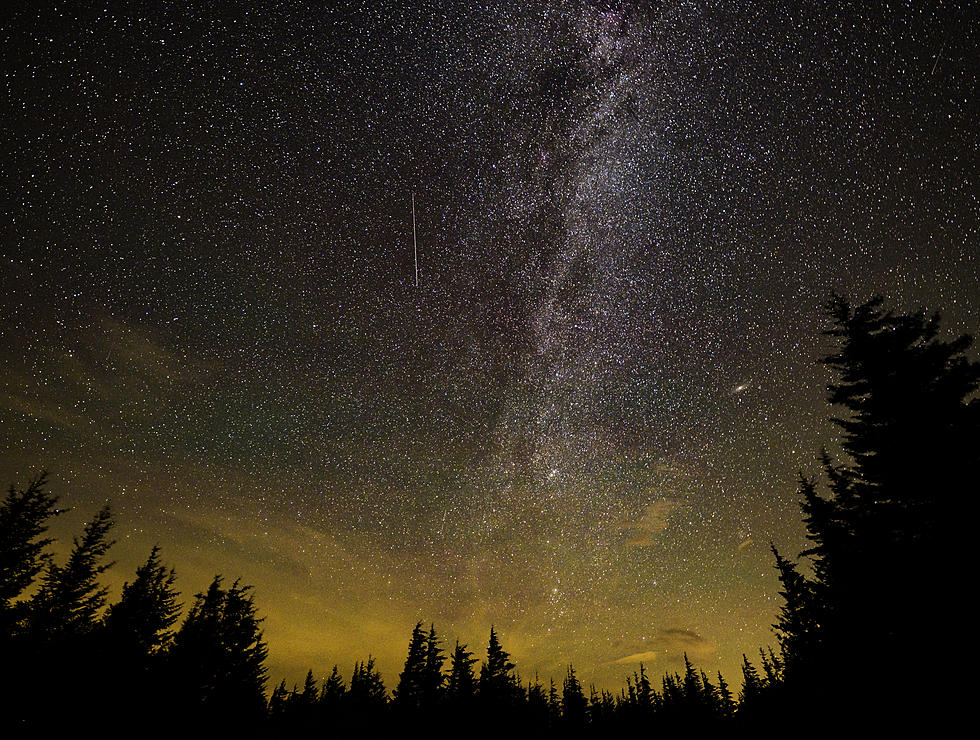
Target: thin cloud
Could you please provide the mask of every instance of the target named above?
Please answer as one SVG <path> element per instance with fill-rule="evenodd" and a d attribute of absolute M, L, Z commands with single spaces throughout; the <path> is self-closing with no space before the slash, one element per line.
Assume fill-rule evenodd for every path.
<path fill-rule="evenodd" d="M 669 628 L 661 631 L 653 638 L 644 642 L 636 652 L 613 660 L 608 663 L 621 665 L 680 660 L 685 654 L 694 661 L 712 657 L 718 648 L 714 642 L 693 631 L 681 628 Z"/>
<path fill-rule="evenodd" d="M 636 520 L 627 524 L 624 528 L 630 533 L 627 542 L 627 547 L 639 547 L 653 545 L 656 539 L 669 525 L 670 519 L 674 513 L 683 508 L 682 502 L 676 499 L 664 498 L 652 502 L 644 508 L 640 517 Z"/>

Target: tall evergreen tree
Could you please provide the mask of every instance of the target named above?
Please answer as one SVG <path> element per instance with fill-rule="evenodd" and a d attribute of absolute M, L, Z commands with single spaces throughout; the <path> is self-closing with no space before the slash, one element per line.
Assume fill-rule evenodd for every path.
<path fill-rule="evenodd" d="M 636 692 L 636 701 L 642 716 L 647 716 L 653 707 L 653 691 L 649 679 L 646 674 L 644 665 L 641 662 L 639 673 L 635 678 Z"/>
<path fill-rule="evenodd" d="M 347 696 L 347 701 L 351 716 L 356 717 L 366 717 L 375 720 L 379 719 L 387 706 L 387 693 L 380 673 L 376 670 L 374 657 L 369 656 L 367 661 L 357 663 L 354 668 Z"/>
<path fill-rule="evenodd" d="M 82 536 L 75 538 L 66 563 L 61 566 L 49 562 L 38 591 L 30 602 L 30 629 L 37 635 L 52 639 L 77 637 L 90 633 L 97 625 L 99 614 L 106 601 L 108 589 L 99 583 L 98 577 L 113 564 L 103 560 L 113 543 L 107 536 L 114 523 L 108 505 L 100 510 L 92 520 L 85 525 Z"/>
<path fill-rule="evenodd" d="M 326 731 L 328 735 L 335 735 L 346 729 L 349 724 L 347 713 L 348 705 L 346 697 L 347 689 L 338 667 L 334 665 L 328 677 L 323 680 L 317 708 L 315 712 L 319 731 Z"/>
<path fill-rule="evenodd" d="M 264 713 L 265 705 L 264 687 L 267 673 L 265 662 L 268 651 L 260 628 L 261 620 L 258 616 L 249 587 L 236 582 L 228 590 L 222 587 L 222 577 L 216 576 L 205 593 L 199 593 L 175 637 L 170 656 L 173 681 L 178 683 L 193 714 L 208 720 L 216 720 L 226 715 L 225 721 L 247 724 Z"/>
<path fill-rule="evenodd" d="M 335 710 L 341 703 L 346 692 L 346 686 L 336 664 L 330 674 L 323 682 L 320 698 L 320 700 L 326 710 Z"/>
<path fill-rule="evenodd" d="M 162 709 L 163 659 L 173 637 L 172 628 L 179 616 L 180 606 L 174 584 L 176 576 L 173 570 L 168 571 L 159 558 L 159 547 L 154 547 L 145 563 L 137 569 L 135 580 L 124 584 L 120 600 L 110 606 L 99 629 L 94 633 L 99 659 L 88 671 L 91 681 L 115 695 L 120 708 L 113 714 L 120 727 Z"/>
<path fill-rule="evenodd" d="M 681 684 L 685 707 L 690 714 L 700 714 L 703 708 L 703 693 L 699 675 L 692 665 L 685 651 L 683 656 L 685 668 L 683 679 Z"/>
<path fill-rule="evenodd" d="M 282 720 L 286 716 L 288 700 L 290 693 L 285 684 L 285 678 L 276 687 L 271 694 L 268 705 L 268 711 L 270 718 L 277 722 Z"/>
<path fill-rule="evenodd" d="M 756 668 L 750 662 L 745 654 L 743 654 L 742 670 L 743 678 L 743 683 L 739 698 L 739 710 L 741 711 L 747 708 L 752 709 L 761 698 L 763 694 L 763 684 Z"/>
<path fill-rule="evenodd" d="M 776 556 L 785 603 L 776 624 L 792 701 L 841 706 L 851 702 L 853 711 L 887 713 L 899 708 L 894 691 L 859 685 L 856 678 L 836 673 L 857 655 L 901 683 L 911 684 L 931 669 L 927 655 L 910 655 L 907 646 L 916 643 L 921 635 L 943 632 L 945 615 L 933 605 L 942 601 L 955 554 L 952 544 L 963 539 L 951 513 L 965 485 L 975 485 L 980 475 L 980 401 L 974 396 L 980 382 L 980 364 L 965 357 L 972 338 L 964 335 L 949 342 L 939 339 L 939 319 L 922 314 L 898 315 L 883 311 L 881 298 L 854 307 L 836 296 L 827 307 L 834 326 L 828 331 L 838 347 L 825 361 L 838 377 L 830 386 L 829 402 L 842 410 L 833 419 L 842 432 L 843 462 L 834 462 L 826 451 L 822 456 L 829 495 L 820 494 L 814 481 L 802 480 L 800 488 L 804 520 L 812 546 L 803 554 L 812 560 L 813 579 L 803 578 L 794 565 Z"/>
<path fill-rule="evenodd" d="M 539 730 L 547 730 L 549 723 L 549 717 L 548 700 L 543 686 L 540 681 L 539 675 L 535 672 L 535 677 L 533 681 L 528 683 L 527 691 L 526 695 L 527 699 L 527 710 L 528 718 L 531 728 L 535 728 Z"/>
<path fill-rule="evenodd" d="M 154 546 L 146 562 L 137 569 L 134 581 L 123 585 L 120 600 L 109 607 L 104 620 L 104 628 L 109 642 L 117 649 L 134 656 L 150 656 L 156 654 L 168 645 L 173 635 L 171 629 L 178 619 L 181 607 L 174 585 L 177 576 L 173 569 L 168 570 L 159 559 L 159 546 Z"/>
<path fill-rule="evenodd" d="M 301 705 L 308 708 L 312 708 L 317 702 L 319 698 L 319 688 L 313 674 L 313 670 L 309 669 L 304 681 L 304 685 L 301 693 L 299 694 Z"/>
<path fill-rule="evenodd" d="M 23 613 L 23 608 L 15 608 L 14 601 L 23 595 L 48 563 L 51 556 L 44 551 L 53 540 L 42 536 L 47 530 L 49 518 L 60 513 L 56 507 L 57 497 L 46 490 L 47 472 L 43 472 L 20 491 L 11 485 L 5 498 L 0 506 L 0 643 L 15 632 L 15 627 Z"/>
<path fill-rule="evenodd" d="M 702 670 L 700 673 L 703 701 L 702 703 L 707 716 L 721 716 L 721 709 L 717 690 L 710 681 L 706 673 Z"/>
<path fill-rule="evenodd" d="M 447 687 L 447 693 L 451 701 L 457 702 L 470 700 L 475 696 L 476 686 L 476 681 L 473 669 L 473 665 L 478 662 L 472 652 L 468 651 L 465 644 L 460 644 L 457 639 L 451 658 L 450 670 Z"/>
<path fill-rule="evenodd" d="M 481 701 L 489 705 L 509 704 L 513 697 L 513 671 L 516 666 L 511 662 L 509 654 L 502 647 L 496 634 L 495 629 L 491 628 L 486 661 L 481 667 L 479 686 Z"/>
<path fill-rule="evenodd" d="M 574 731 L 583 729 L 585 725 L 587 701 L 573 667 L 569 664 L 563 684 L 562 697 L 562 717 L 566 725 Z"/>
<path fill-rule="evenodd" d="M 775 547 L 771 546 L 782 589 L 779 593 L 783 600 L 776 622 L 773 626 L 779 642 L 784 666 L 791 681 L 796 670 L 806 671 L 806 660 L 812 660 L 819 645 L 819 617 L 813 583 L 800 573 L 796 564 L 782 557 Z"/>
<path fill-rule="evenodd" d="M 430 630 L 426 638 L 425 649 L 425 661 L 422 673 L 422 689 L 423 703 L 428 707 L 433 709 L 440 699 L 446 679 L 442 672 L 445 661 L 445 656 L 439 644 L 434 625 L 430 625 Z"/>
<path fill-rule="evenodd" d="M 393 694 L 393 700 L 396 706 L 404 710 L 417 711 L 422 704 L 424 689 L 424 675 L 426 667 L 427 650 L 426 634 L 420 621 L 414 628 L 411 636 L 405 665 Z"/>
<path fill-rule="evenodd" d="M 555 682 L 552 677 L 550 680 L 547 700 L 548 704 L 550 721 L 552 727 L 557 726 L 561 718 L 561 699 Z"/>
<path fill-rule="evenodd" d="M 735 703 L 732 691 L 719 670 L 717 675 L 718 679 L 718 691 L 720 712 L 723 717 L 727 718 L 733 716 L 735 711 Z"/>

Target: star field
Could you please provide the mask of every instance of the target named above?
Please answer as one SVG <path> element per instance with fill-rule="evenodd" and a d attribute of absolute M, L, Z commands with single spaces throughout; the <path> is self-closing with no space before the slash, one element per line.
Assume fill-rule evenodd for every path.
<path fill-rule="evenodd" d="M 107 499 L 116 513 L 115 588 L 158 542 L 187 601 L 218 572 L 254 585 L 271 652 L 271 675 L 294 679 L 373 655 L 389 684 L 397 675 L 414 622 L 433 620 L 439 633 L 482 650 L 492 623 L 523 674 L 560 675 L 571 661 L 585 684 L 617 688 L 641 660 L 654 674 L 675 669 L 684 651 L 707 670 L 736 675 L 740 656 L 769 643 L 779 595 L 768 543 L 794 555 L 804 544 L 796 493 L 797 472 L 817 473 L 816 454 L 835 440 L 827 418 L 822 305 L 833 290 L 860 300 L 878 292 L 897 310 L 940 310 L 950 332 L 976 331 L 979 324 L 975 25 L 966 4 L 891 4 L 873 12 L 848 3 L 566 2 L 549 3 L 279 3 L 247 8 L 210 3 L 22 5 L 2 22 L 3 227 L 0 311 L 0 474 L 18 484 L 44 466 L 70 512 L 53 528 L 63 542 Z M 414 280 L 411 197 L 416 201 L 419 285 Z"/>

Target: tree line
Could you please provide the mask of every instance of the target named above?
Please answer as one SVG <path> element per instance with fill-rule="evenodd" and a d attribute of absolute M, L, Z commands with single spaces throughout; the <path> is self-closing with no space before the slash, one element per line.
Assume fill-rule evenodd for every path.
<path fill-rule="evenodd" d="M 760 727 L 772 722 L 808 718 L 811 725 L 864 719 L 893 724 L 934 714 L 950 697 L 942 682 L 925 680 L 940 664 L 927 639 L 943 632 L 950 560 L 961 532 L 952 515 L 963 491 L 980 479 L 980 365 L 965 356 L 972 338 L 940 339 L 938 316 L 886 312 L 877 298 L 855 307 L 837 296 L 827 306 L 836 350 L 824 360 L 837 376 L 827 391 L 841 435 L 841 458 L 822 452 L 822 478 L 800 477 L 801 510 L 810 547 L 794 559 L 772 548 L 782 602 L 773 627 L 779 645 L 744 658 L 737 692 L 720 673 L 710 677 L 684 657 L 684 673 L 666 673 L 654 684 L 642 663 L 617 693 L 583 687 L 571 664 L 560 681 L 523 678 L 492 627 L 483 659 L 459 641 L 448 651 L 433 626 L 414 625 L 403 670 L 389 692 L 371 657 L 354 665 L 346 680 L 338 666 L 318 680 L 311 668 L 302 687 L 278 683 L 267 697 L 267 649 L 250 586 L 215 577 L 205 592 L 196 594 L 183 619 L 174 576 L 155 546 L 112 605 L 99 578 L 110 565 L 112 514 L 105 506 L 86 524 L 61 565 L 49 553 L 48 523 L 61 512 L 43 473 L 21 489 L 11 486 L 0 508 L 0 699 L 4 726 L 23 733 L 57 729 L 93 732 L 109 724 L 136 729 L 155 716 L 190 726 L 269 736 L 416 729 L 440 734 L 455 726 L 488 732 L 594 734 L 717 725 Z"/>

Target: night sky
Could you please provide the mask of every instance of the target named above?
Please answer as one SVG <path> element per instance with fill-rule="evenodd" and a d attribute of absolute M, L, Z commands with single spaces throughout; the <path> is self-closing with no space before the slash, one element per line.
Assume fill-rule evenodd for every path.
<path fill-rule="evenodd" d="M 224 3 L 25 3 L 0 18 L 2 233 L 0 269 L 0 485 L 21 484 L 44 467 L 68 512 L 53 525 L 62 549 L 106 500 L 117 516 L 113 595 L 158 542 L 187 603 L 217 572 L 253 585 L 270 650 L 270 679 L 293 681 L 374 655 L 389 688 L 395 684 L 415 621 L 432 622 L 450 645 L 458 637 L 482 656 L 493 623 L 524 677 L 561 678 L 571 661 L 584 684 L 616 689 L 642 662 L 653 675 L 678 668 L 681 655 L 738 683 L 740 655 L 776 642 L 769 629 L 780 603 L 769 543 L 794 556 L 806 542 L 796 497 L 798 471 L 815 475 L 820 445 L 835 446 L 825 401 L 825 302 L 834 290 L 860 301 L 878 292 L 897 310 L 941 311 L 949 334 L 980 328 L 980 236 L 977 196 L 977 25 L 968 3 L 917 3 L 697 2 L 509 2 L 281 3 L 250 10 Z M 413 249 L 412 194 L 416 205 L 418 286 Z"/>

